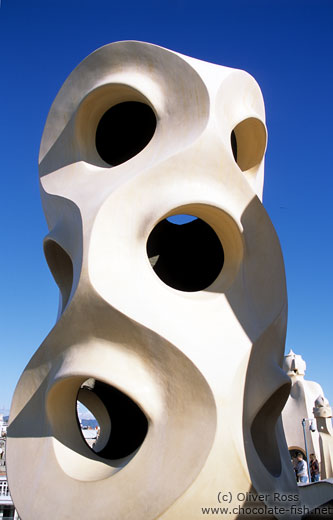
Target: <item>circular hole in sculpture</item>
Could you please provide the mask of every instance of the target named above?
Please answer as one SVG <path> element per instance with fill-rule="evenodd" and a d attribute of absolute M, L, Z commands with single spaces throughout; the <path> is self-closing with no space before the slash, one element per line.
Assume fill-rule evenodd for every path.
<path fill-rule="evenodd" d="M 101 457 L 111 460 L 122 459 L 133 454 L 139 449 L 143 442 L 148 430 L 148 422 L 146 416 L 135 402 L 125 394 L 116 388 L 103 382 L 90 378 L 85 381 L 81 386 L 77 396 L 77 414 L 82 436 L 91 449 Z M 84 421 L 84 408 L 90 412 L 91 422 Z"/>
<path fill-rule="evenodd" d="M 242 171 L 246 171 L 258 165 L 261 161 L 264 155 L 266 146 L 266 130 L 264 124 L 257 118 L 252 117 L 246 119 L 241 122 L 232 130 L 230 138 L 231 142 L 231 147 L 234 158 L 239 167 Z"/>
<path fill-rule="evenodd" d="M 203 220 L 192 215 L 178 214 L 163 220 L 156 225 L 150 234 L 147 243 L 147 254 L 153 269 L 159 278 L 166 284 L 175 289 L 188 292 L 200 291 L 210 286 L 221 272 L 224 262 L 224 252 L 221 242 L 212 227 Z"/>
<path fill-rule="evenodd" d="M 154 112 L 150 106 L 144 103 L 133 101 L 128 101 L 114 105 L 103 115 L 98 124 L 96 132 L 96 149 L 102 159 L 111 166 L 116 166 L 129 160 L 143 150 L 151 140 L 155 132 L 156 126 L 156 117 Z"/>

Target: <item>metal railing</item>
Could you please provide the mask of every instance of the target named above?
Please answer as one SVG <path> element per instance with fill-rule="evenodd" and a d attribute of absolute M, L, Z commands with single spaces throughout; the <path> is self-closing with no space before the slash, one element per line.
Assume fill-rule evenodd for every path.
<path fill-rule="evenodd" d="M 8 486 L 8 484 L 7 480 L 0 480 L 0 501 L 2 497 L 5 497 L 11 499 L 10 494 Z"/>

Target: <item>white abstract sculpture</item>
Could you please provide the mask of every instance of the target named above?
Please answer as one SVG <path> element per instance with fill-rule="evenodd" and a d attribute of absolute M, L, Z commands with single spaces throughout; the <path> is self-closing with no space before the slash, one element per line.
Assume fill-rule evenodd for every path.
<path fill-rule="evenodd" d="M 83 61 L 67 79 L 50 110 L 39 151 L 42 200 L 50 231 L 45 240 L 45 255 L 61 293 L 58 321 L 25 370 L 17 386 L 11 410 L 8 446 L 8 476 L 13 499 L 23 520 L 53 519 L 178 520 L 202 518 L 202 507 L 219 505 L 225 493 L 230 493 L 230 519 L 236 518 L 249 490 L 267 493 L 266 503 L 278 500 L 272 493 L 298 493 L 279 416 L 289 393 L 290 381 L 282 369 L 287 303 L 283 261 L 277 236 L 261 202 L 266 142 L 263 100 L 257 83 L 245 72 L 202 62 L 147 43 L 121 42 L 102 47 Z M 100 445 L 91 451 L 82 437 L 75 410 L 78 398 L 92 410 L 101 425 Z M 164 219 L 184 212 L 199 219 L 180 227 Z M 312 495 L 307 503 L 315 505 L 324 498 Z M 323 493 L 328 496 L 331 490 L 327 483 Z"/>
<path fill-rule="evenodd" d="M 315 406 L 313 410 L 316 421 L 319 434 L 319 440 L 321 463 L 321 478 L 325 479 L 332 478 L 333 480 L 333 438 L 332 415 L 332 410 L 327 399 L 322 395 L 320 395 L 315 402 Z"/>
<path fill-rule="evenodd" d="M 289 397 L 282 413 L 282 420 L 287 443 L 289 450 L 300 451 L 305 455 L 305 449 L 302 422 L 303 418 L 313 418 L 313 423 L 315 423 L 315 417 L 313 413 L 313 409 L 316 399 L 323 394 L 323 389 L 318 383 L 311 381 L 305 380 L 306 364 L 301 355 L 295 354 L 291 349 L 284 359 L 283 368 L 291 380 L 292 384 Z M 308 452 L 315 454 L 318 461 L 321 462 L 321 457 L 319 445 L 319 434 L 317 430 L 311 431 L 309 428 L 309 423 L 307 423 L 306 432 L 308 448 Z"/>

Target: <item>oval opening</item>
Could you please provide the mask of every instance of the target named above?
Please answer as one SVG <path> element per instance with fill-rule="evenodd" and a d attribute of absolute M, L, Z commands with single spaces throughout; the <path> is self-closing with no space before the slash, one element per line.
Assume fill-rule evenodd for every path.
<path fill-rule="evenodd" d="M 150 234 L 147 243 L 147 254 L 153 269 L 159 278 L 166 284 L 175 289 L 187 292 L 199 291 L 205 289 L 213 283 L 222 270 L 224 262 L 224 253 L 222 245 L 217 235 L 211 226 L 201 219 L 193 215 L 178 214 L 160 221 L 154 228 Z"/>
<path fill-rule="evenodd" d="M 84 382 L 81 386 L 77 396 L 77 416 L 83 438 L 90 448 L 101 457 L 106 459 L 113 460 L 122 459 L 131 455 L 139 449 L 145 439 L 148 429 L 148 421 L 144 413 L 132 399 L 116 388 L 100 381 L 90 378 Z M 91 416 L 91 422 L 84 424 L 83 418 L 81 410 L 84 410 L 83 406 L 87 409 Z M 91 426 L 90 431 L 83 426 Z"/>
<path fill-rule="evenodd" d="M 135 101 L 127 101 L 112 106 L 101 118 L 97 127 L 95 141 L 97 151 L 101 158 L 111 166 L 116 166 L 129 160 L 143 150 L 151 140 L 155 132 L 157 122 L 155 114 L 151 107 L 147 104 Z"/>
<path fill-rule="evenodd" d="M 253 118 L 248 118 L 238 124 L 231 133 L 231 146 L 234 158 L 239 167 L 242 171 L 246 171 L 258 165 L 261 161 L 264 155 L 266 146 L 266 130 L 264 124 L 259 119 L 251 117 Z"/>

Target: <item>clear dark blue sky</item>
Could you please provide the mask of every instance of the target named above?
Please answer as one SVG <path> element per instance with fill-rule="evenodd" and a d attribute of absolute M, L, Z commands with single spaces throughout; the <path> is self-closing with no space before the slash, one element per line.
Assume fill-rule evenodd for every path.
<path fill-rule="evenodd" d="M 333 170 L 332 166 L 333 114 L 333 2 L 318 0 L 244 0 L 190 1 L 186 0 L 150 1 L 52 1 L 2 0 L 0 11 L 1 80 L 0 84 L 1 126 L 0 166 L 2 191 L 1 218 L 2 227 L 1 270 L 1 375 L 0 408 L 8 408 L 17 379 L 31 356 L 54 324 L 57 310 L 57 290 L 43 257 L 42 240 L 47 231 L 39 199 L 37 163 L 39 145 L 48 110 L 62 83 L 79 62 L 98 47 L 113 41 L 131 39 L 152 42 L 200 59 L 247 70 L 258 81 L 265 99 L 269 139 L 266 161 L 264 203 L 279 235 L 285 260 L 289 301 L 288 335 L 286 348 L 302 354 L 308 365 L 307 378 L 321 383 L 329 400 L 333 405 L 332 258 L 333 251 L 332 212 Z"/>

